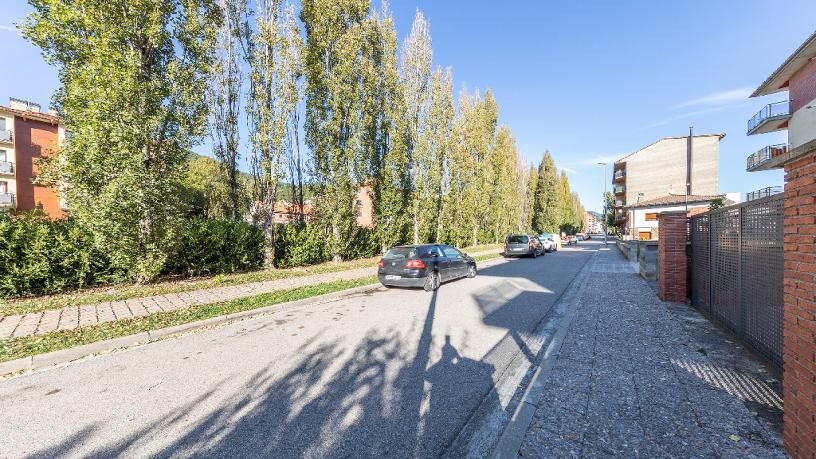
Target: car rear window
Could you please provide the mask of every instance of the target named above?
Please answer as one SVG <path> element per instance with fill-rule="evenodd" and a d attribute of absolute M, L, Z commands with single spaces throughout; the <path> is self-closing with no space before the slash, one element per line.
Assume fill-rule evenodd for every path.
<path fill-rule="evenodd" d="M 528 243 L 528 236 L 524 235 L 510 235 L 512 236 L 508 236 L 507 241 L 508 243 L 519 244 L 524 244 Z"/>
<path fill-rule="evenodd" d="M 396 247 L 387 251 L 383 258 L 384 259 L 411 259 L 416 257 L 417 253 L 416 248 L 412 247 Z"/>

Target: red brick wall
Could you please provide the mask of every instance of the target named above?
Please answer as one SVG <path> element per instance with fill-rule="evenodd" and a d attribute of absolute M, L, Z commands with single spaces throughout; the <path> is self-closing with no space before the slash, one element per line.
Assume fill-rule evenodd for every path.
<path fill-rule="evenodd" d="M 684 302 L 687 298 L 687 257 L 686 253 L 687 237 L 687 218 L 686 213 L 682 212 L 669 212 L 658 214 L 658 264 L 657 268 L 658 286 L 658 295 L 663 301 L 678 302 Z"/>
<path fill-rule="evenodd" d="M 786 164 L 784 232 L 784 332 L 783 383 L 785 408 L 784 413 L 784 437 L 786 449 L 795 458 L 816 458 L 816 154 Z"/>
<path fill-rule="evenodd" d="M 816 98 L 816 60 L 812 60 L 803 67 L 790 79 L 789 96 L 791 113 L 800 109 Z"/>
<path fill-rule="evenodd" d="M 54 190 L 48 187 L 33 185 L 32 180 L 38 174 L 36 160 L 53 152 L 58 147 L 58 126 L 45 122 L 25 119 L 20 116 L 15 116 L 14 125 L 14 138 L 16 162 L 17 196 L 17 211 L 25 211 L 39 208 L 54 218 L 64 217 L 64 213 L 61 208 L 58 195 Z"/>

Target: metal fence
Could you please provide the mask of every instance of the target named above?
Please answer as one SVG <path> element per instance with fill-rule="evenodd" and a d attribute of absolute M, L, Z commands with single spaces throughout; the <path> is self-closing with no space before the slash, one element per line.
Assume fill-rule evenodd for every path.
<path fill-rule="evenodd" d="M 690 217 L 689 236 L 691 242 L 690 277 L 691 285 L 690 298 L 693 305 L 736 334 L 746 343 L 781 367 L 782 362 L 783 312 L 783 194 L 778 194 L 737 205 L 726 207 Z"/>

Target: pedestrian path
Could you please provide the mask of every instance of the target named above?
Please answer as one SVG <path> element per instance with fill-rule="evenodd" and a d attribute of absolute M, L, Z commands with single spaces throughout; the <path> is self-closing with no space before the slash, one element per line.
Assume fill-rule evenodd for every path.
<path fill-rule="evenodd" d="M 0 317 L 0 340 L 48 333 L 63 330 L 68 330 L 115 321 L 147 316 L 155 313 L 173 311 L 199 305 L 223 302 L 256 295 L 338 281 L 354 280 L 376 275 L 376 266 L 367 267 L 342 271 L 220 287 L 107 302 Z M 497 253 L 497 249 L 471 254 L 475 256 Z"/>
<path fill-rule="evenodd" d="M 781 406 L 780 395 L 772 390 L 765 379 L 730 368 L 703 348 L 688 330 L 689 322 L 673 309 L 691 307 L 661 302 L 645 281 L 638 276 L 618 251 L 614 249 L 599 252 L 592 274 L 576 304 L 575 315 L 539 399 L 530 401 L 537 409 L 518 452 L 521 457 L 591 457 L 608 456 L 641 457 L 784 457 L 780 432 L 748 406 L 753 403 Z M 694 327 L 712 327 L 700 317 Z M 722 339 L 724 346 L 737 347 Z"/>

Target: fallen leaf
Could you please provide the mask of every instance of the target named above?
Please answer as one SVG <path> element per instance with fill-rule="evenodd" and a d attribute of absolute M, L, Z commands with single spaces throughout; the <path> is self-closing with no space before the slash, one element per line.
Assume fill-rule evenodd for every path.
<path fill-rule="evenodd" d="M 741 437 L 737 435 L 732 434 L 729 438 L 734 441 L 736 442 L 741 440 Z"/>

